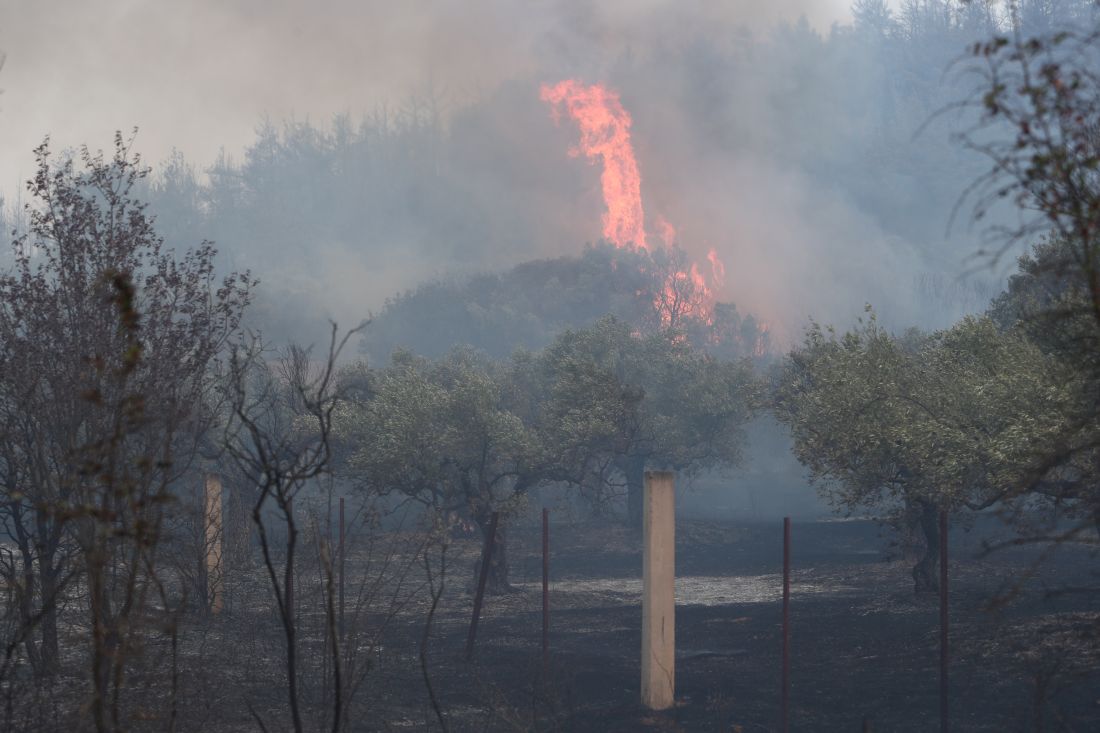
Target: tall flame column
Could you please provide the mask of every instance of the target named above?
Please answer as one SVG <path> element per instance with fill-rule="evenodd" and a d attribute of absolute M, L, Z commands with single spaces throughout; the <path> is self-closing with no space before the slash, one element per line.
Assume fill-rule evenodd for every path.
<path fill-rule="evenodd" d="M 641 674 L 641 699 L 644 706 L 654 710 L 663 710 L 673 706 L 675 682 L 675 536 L 674 473 L 662 471 L 646 471 L 645 476 L 643 522 L 644 539 Z"/>

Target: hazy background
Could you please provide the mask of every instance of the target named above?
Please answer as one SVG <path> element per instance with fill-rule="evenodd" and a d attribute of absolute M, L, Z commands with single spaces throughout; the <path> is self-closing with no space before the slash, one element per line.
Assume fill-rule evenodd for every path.
<path fill-rule="evenodd" d="M 948 232 L 952 208 L 985 164 L 951 140 L 969 121 L 964 114 L 929 118 L 973 91 L 960 60 L 968 46 L 1005 26 L 1008 3 L 953 0 L 725 2 L 643 0 L 534 2 L 209 0 L 182 2 L 0 0 L 0 50 L 8 57 L 0 77 L 0 189 L 9 223 L 33 163 L 30 151 L 49 133 L 55 151 L 77 146 L 110 147 L 113 130 L 140 127 L 135 146 L 156 169 L 145 194 L 169 243 L 179 248 L 214 239 L 224 268 L 251 269 L 262 281 L 250 322 L 275 340 L 323 341 L 328 318 L 347 326 L 374 314 L 372 363 L 385 362 L 389 348 L 403 344 L 438 353 L 454 340 L 467 339 L 500 356 L 519 343 L 537 347 L 570 321 L 539 321 L 568 286 L 569 312 L 597 318 L 607 272 L 570 260 L 601 235 L 599 167 L 567 154 L 579 137 L 572 123 L 554 124 L 538 86 L 569 77 L 618 89 L 631 115 L 648 223 L 662 215 L 678 229 L 682 246 L 698 260 L 713 246 L 727 267 L 721 299 L 769 325 L 777 353 L 799 336 L 809 317 L 845 328 L 871 302 L 887 326 L 937 328 L 985 307 L 1012 266 L 1012 256 L 995 268 L 974 257 L 980 238 L 964 212 Z M 779 429 L 766 421 L 754 427 L 750 457 L 729 493 L 725 478 L 707 477 L 684 509 L 748 514 L 820 512 Z M 1017 5 L 1027 32 L 1078 21 L 1091 4 L 1082 0 L 1021 0 Z"/>
<path fill-rule="evenodd" d="M 847 1 L 782 0 L 739 2 L 666 2 L 642 0 L 539 2 L 428 0 L 395 3 L 378 0 L 193 0 L 177 3 L 134 0 L 49 0 L 3 0 L 0 4 L 0 48 L 9 56 L 3 77 L 5 118 L 0 144 L 0 167 L 5 191 L 30 172 L 30 152 L 47 130 L 66 145 L 105 139 L 117 128 L 142 127 L 142 148 L 151 159 L 161 159 L 176 147 L 200 164 L 210 164 L 221 147 L 238 153 L 252 140 L 259 117 L 327 119 L 336 112 L 367 113 L 382 101 L 399 102 L 431 81 L 465 96 L 492 89 L 506 79 L 526 76 L 571 58 L 590 73 L 601 74 L 626 48 L 648 46 L 661 37 L 743 25 L 758 28 L 805 14 L 814 27 L 826 31 L 831 23 L 849 18 Z"/>
<path fill-rule="evenodd" d="M 269 332 L 309 340 L 329 316 L 347 324 L 381 308 L 389 295 L 427 279 L 499 270 L 532 258 L 575 253 L 600 235 L 599 169 L 566 154 L 578 135 L 570 123 L 555 127 L 538 95 L 538 83 L 572 77 L 617 87 L 632 115 L 648 220 L 660 213 L 679 229 L 683 246 L 698 257 L 714 246 L 728 267 L 723 298 L 769 322 L 780 344 L 798 334 L 807 316 L 845 323 L 871 301 L 892 324 L 944 325 L 963 311 L 982 307 L 990 285 L 957 280 L 974 248 L 964 226 L 945 238 L 949 210 L 970 174 L 943 125 L 912 138 L 921 123 L 953 97 L 943 71 L 970 38 L 953 27 L 936 28 L 936 8 L 890 32 L 891 53 L 883 54 L 884 37 L 853 28 L 848 2 L 457 2 L 298 2 L 246 0 L 177 3 L 4 0 L 0 7 L 0 47 L 8 56 L 0 78 L 0 187 L 11 204 L 32 167 L 30 150 L 49 132 L 55 148 L 108 145 L 113 130 L 140 127 L 136 148 L 165 176 L 154 204 L 170 242 L 182 245 L 214 238 L 231 266 L 252 268 L 266 284 L 261 303 Z"/>

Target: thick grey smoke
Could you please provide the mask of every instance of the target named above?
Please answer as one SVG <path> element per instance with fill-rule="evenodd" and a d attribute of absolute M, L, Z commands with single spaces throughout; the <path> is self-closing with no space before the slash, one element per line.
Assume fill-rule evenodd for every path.
<path fill-rule="evenodd" d="M 573 253 L 600 234 L 598 170 L 566 154 L 577 133 L 568 122 L 555 128 L 538 96 L 538 83 L 573 77 L 617 87 L 632 115 L 647 215 L 662 215 L 678 228 L 683 246 L 700 258 L 713 246 L 726 264 L 727 282 L 720 296 L 764 317 L 781 337 L 795 337 L 807 316 L 846 323 L 870 300 L 891 322 L 941 325 L 982 300 L 954 279 L 975 245 L 964 236 L 945 240 L 946 217 L 966 173 L 941 126 L 912 141 L 912 134 L 951 94 L 939 88 L 943 65 L 956 51 L 931 55 L 912 83 L 927 87 L 915 97 L 897 98 L 895 76 L 914 70 L 876 68 L 872 44 L 847 44 L 847 58 L 821 53 L 831 34 L 851 34 L 847 0 L 724 3 L 640 0 L 528 3 L 445 0 L 430 2 L 243 0 L 170 3 L 57 1 L 48 3 L 5 3 L 0 10 L 0 47 L 9 57 L 0 79 L 0 172 L 5 193 L 31 172 L 29 150 L 48 132 L 58 145 L 106 146 L 113 130 L 139 126 L 138 148 L 153 162 L 177 148 L 200 175 L 221 149 L 247 167 L 259 120 L 297 119 L 326 128 L 335 113 L 347 112 L 353 123 L 362 116 L 432 106 L 442 152 L 432 154 L 430 173 L 446 183 L 426 192 L 415 182 L 351 233 L 335 234 L 311 224 L 312 206 L 287 194 L 301 221 L 300 231 L 178 230 L 180 244 L 213 236 L 234 263 L 253 267 L 267 283 L 266 302 L 277 328 L 300 338 L 326 316 L 353 323 L 397 290 L 446 273 L 499 269 L 535 257 Z M 309 181 L 287 181 L 286 189 L 307 190 Z M 914 98 L 925 100 L 917 109 L 897 109 Z M 881 137 L 887 117 L 896 134 Z"/>
<path fill-rule="evenodd" d="M 183 4 L 133 0 L 23 2 L 12 0 L 0 4 L 0 50 L 6 54 L 3 134 L 0 138 L 0 162 L 4 191 L 30 171 L 30 151 L 47 131 L 65 146 L 108 139 L 113 130 L 141 126 L 143 148 L 152 160 L 164 157 L 175 147 L 193 160 L 209 164 L 221 146 L 237 152 L 252 140 L 256 123 L 262 115 L 326 120 L 337 112 L 367 113 L 386 100 L 396 104 L 430 83 L 467 95 L 493 89 L 508 78 L 520 78 L 567 59 L 596 76 L 627 48 L 646 46 L 667 33 L 689 34 L 700 28 L 758 26 L 804 14 L 820 29 L 847 16 L 844 0 L 720 3 L 637 0 L 518 3 L 496 0 L 473 3 L 453 0 L 395 3 L 382 0 L 192 0 Z"/>

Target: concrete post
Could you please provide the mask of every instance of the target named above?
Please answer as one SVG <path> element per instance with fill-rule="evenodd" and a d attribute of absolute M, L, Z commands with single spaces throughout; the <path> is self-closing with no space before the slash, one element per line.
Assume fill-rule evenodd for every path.
<path fill-rule="evenodd" d="M 643 518 L 644 545 L 643 558 L 643 598 L 641 684 L 641 704 L 653 710 L 665 710 L 674 704 L 675 672 L 675 605 L 674 582 L 675 578 L 674 473 L 661 471 L 646 471 L 645 476 Z"/>
<path fill-rule="evenodd" d="M 215 614 L 219 613 L 224 606 L 222 565 L 223 545 L 222 486 L 220 476 L 212 473 L 206 475 L 204 485 L 204 532 L 205 566 L 207 585 L 207 597 L 210 611 Z"/>

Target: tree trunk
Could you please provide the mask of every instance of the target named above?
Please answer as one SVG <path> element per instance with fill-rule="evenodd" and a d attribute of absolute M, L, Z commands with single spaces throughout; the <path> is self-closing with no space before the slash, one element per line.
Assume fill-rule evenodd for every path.
<path fill-rule="evenodd" d="M 247 504 L 242 497 L 242 490 L 235 484 L 228 482 L 225 485 L 228 492 L 227 515 L 225 526 L 226 537 L 225 564 L 227 569 L 248 568 L 254 567 L 252 551 L 255 528 L 251 521 Z"/>
<path fill-rule="evenodd" d="M 32 629 L 35 615 L 35 606 L 34 601 L 38 584 L 38 579 L 35 570 L 35 560 L 25 533 L 20 532 L 18 536 L 19 546 L 22 562 L 22 580 L 15 579 L 15 589 L 17 602 L 20 614 L 20 625 L 26 629 Z M 42 674 L 44 671 L 35 634 L 27 633 L 24 640 L 24 645 L 29 663 L 36 674 Z M 16 528 L 20 526 L 16 521 Z"/>
<path fill-rule="evenodd" d="M 40 578 L 39 588 L 41 592 L 41 644 L 40 651 L 41 669 L 44 674 L 52 674 L 58 671 L 60 664 L 58 629 L 59 582 L 61 571 L 57 561 L 60 544 L 60 531 L 56 524 L 42 511 L 36 510 L 36 525 L 39 541 L 38 571 Z"/>
<path fill-rule="evenodd" d="M 111 610 L 108 586 L 108 561 L 105 549 L 106 539 L 97 537 L 99 546 L 93 546 L 85 555 L 92 634 L 92 654 L 91 658 L 93 693 L 91 704 L 92 717 L 97 731 L 106 731 L 108 727 L 108 715 L 111 672 L 117 647 L 117 635 Z"/>
<path fill-rule="evenodd" d="M 57 605 L 59 601 L 58 597 L 57 570 L 51 563 L 43 566 L 40 585 L 42 598 L 46 604 L 43 609 L 41 624 L 42 642 L 40 650 L 40 657 L 43 673 L 52 674 L 58 671 L 60 663 L 59 656 L 58 621 Z"/>
<path fill-rule="evenodd" d="M 629 456 L 627 460 L 625 474 L 627 485 L 627 512 L 628 526 L 640 530 L 643 522 L 644 485 L 645 460 L 642 456 Z"/>
<path fill-rule="evenodd" d="M 939 593 L 939 509 L 934 503 L 919 499 L 920 515 L 919 522 L 925 542 L 925 550 L 923 556 L 915 565 L 912 572 L 915 583 L 915 593 Z"/>
<path fill-rule="evenodd" d="M 486 585 L 486 592 L 492 595 L 499 595 L 512 592 L 516 590 L 509 584 L 509 569 L 507 553 L 507 535 L 506 524 L 501 518 L 497 524 L 490 560 Z M 488 538 L 491 516 L 491 512 L 476 514 L 475 520 L 480 530 L 483 549 Z M 480 556 L 474 565 L 474 588 L 476 586 L 481 568 L 481 561 Z"/>

